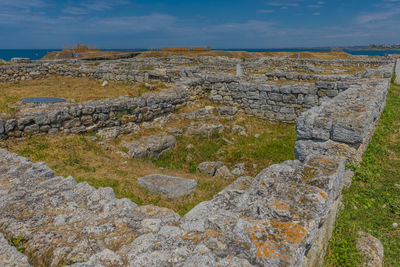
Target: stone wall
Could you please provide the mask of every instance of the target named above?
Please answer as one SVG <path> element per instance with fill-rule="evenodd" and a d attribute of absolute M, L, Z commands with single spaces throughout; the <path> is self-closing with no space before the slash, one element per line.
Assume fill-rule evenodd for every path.
<path fill-rule="evenodd" d="M 320 105 L 323 101 L 336 96 L 340 93 L 348 89 L 352 84 L 356 84 L 362 82 L 360 80 L 351 82 L 327 82 L 323 81 L 312 83 L 299 83 L 291 82 L 280 84 L 279 83 L 256 81 L 245 81 L 232 75 L 204 75 L 200 78 L 192 79 L 186 84 L 188 93 L 197 97 L 204 95 L 205 92 L 209 93 L 209 98 L 216 103 L 221 103 L 240 106 L 249 114 L 259 117 L 275 121 L 295 123 L 299 114 L 312 107 Z"/>
<path fill-rule="evenodd" d="M 178 90 L 169 90 L 153 94 L 147 94 L 142 97 L 125 97 L 80 103 L 76 103 L 45 105 L 41 107 L 26 108 L 23 113 L 19 113 L 15 117 L 3 118 L 0 117 L 0 139 L 5 139 L 9 137 L 19 137 L 25 134 L 55 134 L 59 133 L 70 134 L 68 133 L 76 134 L 95 131 L 104 128 L 116 127 L 119 132 L 131 132 L 137 123 L 153 120 L 156 117 L 170 113 L 174 111 L 177 105 L 184 104 L 188 97 L 185 91 L 177 89 Z"/>
<path fill-rule="evenodd" d="M 371 137 L 376 124 L 385 105 L 386 96 L 389 86 L 389 79 L 383 80 L 371 81 L 365 84 L 354 86 L 336 97 L 330 101 L 323 103 L 320 107 L 315 107 L 301 114 L 297 123 L 297 132 L 298 138 L 295 148 L 296 159 L 304 160 L 311 155 L 324 155 L 344 157 L 347 161 L 360 162 Z"/>
<path fill-rule="evenodd" d="M 170 82 L 180 78 L 180 73 L 173 69 L 167 70 L 141 70 L 125 68 L 119 68 L 118 62 L 114 62 L 110 65 L 105 62 L 105 65 L 95 65 L 89 62 L 73 61 L 66 61 L 44 62 L 39 61 L 34 63 L 24 64 L 6 65 L 0 66 L 0 82 L 6 82 L 30 80 L 44 78 L 53 75 L 72 77 L 87 77 L 100 80 L 107 80 L 127 82 L 141 82 L 151 80 L 158 80 L 166 82 Z"/>
<path fill-rule="evenodd" d="M 31 263 L 37 265 L 106 266 L 311 266 L 320 266 L 334 222 L 341 193 L 345 180 L 345 161 L 359 161 L 374 131 L 384 106 L 389 85 L 389 79 L 370 80 L 354 84 L 336 96 L 300 114 L 297 125 L 296 160 L 270 166 L 255 177 L 241 177 L 209 201 L 202 202 L 181 218 L 171 210 L 150 206 L 139 207 L 128 199 L 116 199 L 111 188 L 94 189 L 86 183 L 77 184 L 73 178 L 55 177 L 53 172 L 43 163 L 32 163 L 27 159 L 0 149 L 0 231 L 8 240 L 23 235 L 27 254 Z M 6 262 L 13 258 L 24 261 L 25 257 L 0 240 L 0 249 L 7 252 L 0 260 Z M 100 105 L 98 114 L 115 112 L 112 108 L 104 110 Z M 77 109 L 69 107 L 64 110 L 71 117 Z M 208 80 L 208 86 L 227 80 Z M 142 110 L 137 115 L 145 112 L 145 105 L 136 109 Z M 42 118 L 51 120 L 49 112 Z M 97 114 L 96 106 L 91 114 Z M 78 121 L 82 124 L 82 114 Z"/>

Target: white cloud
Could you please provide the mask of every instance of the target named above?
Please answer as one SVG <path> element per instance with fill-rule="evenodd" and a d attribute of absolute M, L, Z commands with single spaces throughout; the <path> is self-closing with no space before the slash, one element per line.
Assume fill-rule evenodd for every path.
<path fill-rule="evenodd" d="M 273 13 L 274 11 L 275 10 L 265 9 L 261 9 L 257 11 L 260 13 Z"/>
<path fill-rule="evenodd" d="M 366 24 L 372 22 L 384 20 L 387 20 L 391 18 L 396 15 L 400 14 L 400 8 L 393 10 L 384 12 L 380 12 L 364 14 L 360 15 L 356 17 L 356 22 L 359 24 Z"/>
<path fill-rule="evenodd" d="M 290 1 L 284 1 L 280 2 L 276 1 L 274 2 L 269 2 L 268 5 L 273 6 L 279 6 L 294 7 L 298 7 L 299 5 L 300 4 L 296 2 L 298 1 L 288 2 Z"/>

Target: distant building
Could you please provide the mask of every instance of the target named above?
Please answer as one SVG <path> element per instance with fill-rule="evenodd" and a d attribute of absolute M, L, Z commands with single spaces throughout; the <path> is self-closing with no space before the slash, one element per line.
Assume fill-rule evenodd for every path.
<path fill-rule="evenodd" d="M 68 45 L 66 45 L 64 46 L 62 51 L 64 52 L 77 53 L 87 52 L 96 51 L 102 51 L 95 46 L 97 45 L 83 45 L 79 44 L 74 46 Z"/>

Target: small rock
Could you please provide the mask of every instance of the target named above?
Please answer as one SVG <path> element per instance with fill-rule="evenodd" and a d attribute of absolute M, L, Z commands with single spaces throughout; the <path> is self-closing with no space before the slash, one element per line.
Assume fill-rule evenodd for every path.
<path fill-rule="evenodd" d="M 235 133 L 240 135 L 241 136 L 247 136 L 247 134 L 246 130 L 243 126 L 237 125 L 233 125 L 232 130 Z"/>
<path fill-rule="evenodd" d="M 357 242 L 357 248 L 364 256 L 365 261 L 365 265 L 363 266 L 379 267 L 383 266 L 384 254 L 384 250 L 383 246 L 379 240 L 371 235 L 363 232 L 358 232 L 359 236 Z"/>
<path fill-rule="evenodd" d="M 120 133 L 120 127 L 110 127 L 112 128 L 108 128 L 100 129 L 97 133 L 97 135 L 101 137 L 103 139 L 108 140 L 112 140 L 118 137 Z"/>
<path fill-rule="evenodd" d="M 223 141 L 229 145 L 233 145 L 234 143 L 229 140 L 225 138 L 222 138 Z"/>
<path fill-rule="evenodd" d="M 117 151 L 116 154 L 117 154 L 124 158 L 130 158 L 130 156 L 126 153 L 122 151 Z"/>
<path fill-rule="evenodd" d="M 221 162 L 203 162 L 198 165 L 197 170 L 198 172 L 207 174 L 211 176 L 214 176 L 218 168 L 222 167 L 224 164 Z"/>
<path fill-rule="evenodd" d="M 128 153 L 131 157 L 136 158 L 144 158 L 148 157 L 155 158 L 159 157 L 161 154 L 171 149 L 175 146 L 176 142 L 176 137 L 172 136 L 165 133 L 160 133 L 162 134 L 154 135 L 149 137 L 145 137 L 136 142 L 132 143 L 124 143 L 123 146 L 129 149 Z"/>
<path fill-rule="evenodd" d="M 398 227 L 398 223 L 394 223 L 392 224 L 393 228 L 397 228 Z"/>
<path fill-rule="evenodd" d="M 400 184 L 395 184 L 395 188 L 396 186 L 399 190 L 400 188 Z"/>
<path fill-rule="evenodd" d="M 167 127 L 167 132 L 171 134 L 179 136 L 182 135 L 183 131 L 181 129 L 173 128 L 174 127 L 169 127 L 168 129 Z"/>
<path fill-rule="evenodd" d="M 255 134 L 254 136 L 255 138 L 259 138 L 260 136 L 260 134 Z"/>
<path fill-rule="evenodd" d="M 215 176 L 220 177 L 230 178 L 234 178 L 234 176 L 226 166 L 221 166 L 223 167 L 218 168 L 215 174 Z"/>
<path fill-rule="evenodd" d="M 253 169 L 257 169 L 258 168 L 258 164 L 253 164 Z"/>
<path fill-rule="evenodd" d="M 223 125 L 221 124 L 213 125 L 215 124 L 201 124 L 191 123 L 188 127 L 186 133 L 186 135 L 190 136 L 197 135 L 210 135 L 215 131 L 219 132 L 220 134 L 225 129 Z"/>
<path fill-rule="evenodd" d="M 245 173 L 245 165 L 244 163 L 240 163 L 235 165 L 235 169 L 232 170 L 232 174 L 236 176 L 243 176 Z"/>
<path fill-rule="evenodd" d="M 95 136 L 89 136 L 86 138 L 90 141 L 95 142 L 97 141 L 97 137 Z"/>
<path fill-rule="evenodd" d="M 109 85 L 108 81 L 104 81 L 102 84 L 102 87 L 107 87 Z"/>
<path fill-rule="evenodd" d="M 220 107 L 217 107 L 217 111 L 219 115 L 224 116 L 235 116 L 237 114 L 238 110 L 236 107 L 230 106 L 224 106 Z"/>
<path fill-rule="evenodd" d="M 140 186 L 148 190 L 153 193 L 159 194 L 167 197 L 173 199 L 189 195 L 194 191 L 197 186 L 197 182 L 192 179 L 187 179 L 179 177 L 175 177 L 158 174 L 150 175 L 137 179 Z"/>

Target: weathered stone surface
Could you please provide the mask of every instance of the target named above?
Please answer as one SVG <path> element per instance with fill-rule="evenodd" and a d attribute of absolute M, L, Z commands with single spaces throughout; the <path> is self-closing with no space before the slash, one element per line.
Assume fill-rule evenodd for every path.
<path fill-rule="evenodd" d="M 183 113 L 180 115 L 184 118 L 189 119 L 212 119 L 216 118 L 215 116 L 210 113 L 209 112 L 206 108 L 201 108 L 201 109 L 188 113 Z"/>
<path fill-rule="evenodd" d="M 198 172 L 207 174 L 211 176 L 215 176 L 216 170 L 223 166 L 224 166 L 223 162 L 203 162 L 198 165 L 197 170 Z"/>
<path fill-rule="evenodd" d="M 220 133 L 224 130 L 224 126 L 221 124 L 205 124 L 191 123 L 188 127 L 186 131 L 186 135 L 190 136 L 197 135 L 210 135 L 214 132 L 218 132 Z"/>
<path fill-rule="evenodd" d="M 8 242 L 0 232 L 0 266 L 2 266 L 7 267 L 5 266 L 14 267 L 22 267 L 27 266 L 25 267 L 31 266 L 28 261 L 28 257 L 18 251 L 15 247 L 9 245 Z"/>
<path fill-rule="evenodd" d="M 154 193 L 166 196 L 169 198 L 173 199 L 189 195 L 194 191 L 197 186 L 197 182 L 195 180 L 178 177 L 167 176 L 165 175 L 155 174 L 153 175 L 146 176 L 138 179 L 138 182 L 141 187 L 145 188 L 151 192 Z"/>
<path fill-rule="evenodd" d="M 298 140 L 295 149 L 296 158 L 304 161 L 308 155 L 333 155 L 347 159 L 345 160 L 359 162 L 363 153 L 366 149 L 366 145 L 369 141 L 380 117 L 380 114 L 385 105 L 385 100 L 389 85 L 387 81 L 373 81 L 363 86 L 355 86 L 342 93 L 333 99 L 324 103 L 322 106 L 313 108 L 301 114 L 298 120 L 297 127 Z"/>
<path fill-rule="evenodd" d="M 223 166 L 219 168 L 218 168 L 215 173 L 215 176 L 220 177 L 230 178 L 234 178 L 234 175 L 232 174 L 227 166 Z"/>
<path fill-rule="evenodd" d="M 179 215 L 169 210 L 152 206 L 145 206 L 138 208 L 136 204 L 127 199 L 116 199 L 111 188 L 101 188 L 97 190 L 85 183 L 77 184 L 73 178 L 55 177 L 52 171 L 42 163 L 31 163 L 26 159 L 0 149 L 0 231 L 8 236 L 24 236 L 25 253 L 30 255 L 30 259 L 38 264 L 48 263 L 53 266 L 74 262 L 84 262 L 99 263 L 111 266 L 106 262 L 120 262 L 120 257 L 117 251 L 144 233 L 142 229 L 142 221 L 146 219 L 158 219 L 160 227 L 169 224 L 178 224 Z M 19 259 L 24 260 L 18 256 L 11 256 L 15 260 Z M 0 245 L 0 251 L 4 249 L 3 245 Z M 85 266 L 94 266 L 90 263 Z M 114 254 L 105 249 L 111 250 Z"/>
<path fill-rule="evenodd" d="M 136 158 L 143 158 L 150 157 L 155 158 L 164 152 L 165 152 L 174 147 L 176 143 L 176 137 L 172 136 L 165 133 L 143 138 L 140 140 L 131 144 L 132 143 L 125 143 L 123 146 L 129 149 L 128 153 L 131 157 Z"/>
<path fill-rule="evenodd" d="M 359 232 L 359 236 L 357 242 L 357 249 L 362 253 L 364 257 L 365 262 L 364 260 L 363 266 L 376 267 L 383 267 L 384 265 L 384 249 L 382 243 L 376 238 L 369 234 L 367 234 L 363 232 Z"/>
<path fill-rule="evenodd" d="M 119 127 L 112 127 L 108 128 L 100 129 L 97 133 L 97 135 L 101 137 L 102 139 L 111 140 L 117 138 L 121 132 L 121 128 Z"/>
<path fill-rule="evenodd" d="M 221 106 L 216 108 L 217 113 L 222 116 L 235 116 L 237 114 L 238 110 L 236 107 L 232 106 Z"/>

